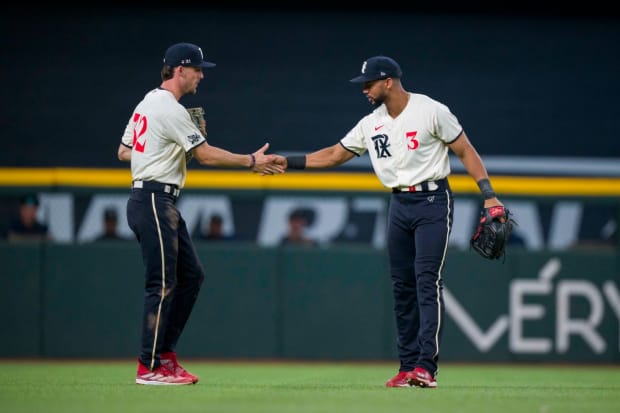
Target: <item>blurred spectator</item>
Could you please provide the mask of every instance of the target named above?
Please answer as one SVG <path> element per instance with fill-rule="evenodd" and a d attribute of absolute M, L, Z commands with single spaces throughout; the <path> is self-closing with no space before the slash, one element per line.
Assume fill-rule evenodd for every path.
<path fill-rule="evenodd" d="M 284 246 L 287 245 L 308 246 L 312 247 L 318 245 L 317 241 L 306 236 L 305 232 L 309 222 L 309 216 L 302 210 L 297 209 L 293 211 L 289 216 L 287 233 L 282 239 L 280 245 Z"/>
<path fill-rule="evenodd" d="M 39 206 L 39 201 L 36 194 L 27 194 L 21 197 L 19 207 L 18 216 L 13 218 L 9 223 L 7 230 L 7 239 L 12 242 L 27 241 L 44 241 L 49 239 L 48 227 L 37 220 L 37 214 Z"/>
<path fill-rule="evenodd" d="M 198 239 L 204 241 L 231 241 L 235 239 L 235 237 L 231 235 L 224 234 L 223 229 L 223 218 L 217 214 L 213 214 L 209 220 L 204 232 L 200 232 Z"/>
<path fill-rule="evenodd" d="M 95 239 L 95 241 L 126 241 L 130 239 L 123 237 L 118 234 L 118 216 L 116 210 L 111 208 L 109 208 L 104 211 L 104 231 L 102 235 Z"/>

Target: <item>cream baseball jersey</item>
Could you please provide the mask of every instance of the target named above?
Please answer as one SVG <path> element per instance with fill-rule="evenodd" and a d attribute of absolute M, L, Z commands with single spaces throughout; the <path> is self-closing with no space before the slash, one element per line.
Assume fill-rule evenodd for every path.
<path fill-rule="evenodd" d="M 409 93 L 409 100 L 403 112 L 394 119 L 389 115 L 384 104 L 380 106 L 359 121 L 340 141 L 345 148 L 359 155 L 368 151 L 375 173 L 385 187 L 394 188 L 412 186 L 425 181 L 442 179 L 450 175 L 450 167 L 447 144 L 453 142 L 461 133 L 463 129 L 458 120 L 451 112 L 447 106 L 423 94 Z"/>
<path fill-rule="evenodd" d="M 163 183 L 176 185 L 182 189 L 184 185 L 187 171 L 186 164 L 191 150 L 207 140 L 192 121 L 185 107 L 179 103 L 171 92 L 161 88 L 156 88 L 146 94 L 144 98 L 136 107 L 129 120 L 122 138 L 122 143 L 126 146 L 132 148 L 131 159 L 131 166 L 132 180 L 157 181 Z"/>

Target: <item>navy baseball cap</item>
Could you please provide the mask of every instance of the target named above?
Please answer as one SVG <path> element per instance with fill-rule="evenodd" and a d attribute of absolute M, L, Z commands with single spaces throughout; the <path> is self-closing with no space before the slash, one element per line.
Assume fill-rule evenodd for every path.
<path fill-rule="evenodd" d="M 201 48 L 194 44 L 190 43 L 178 43 L 171 46 L 165 51 L 164 64 L 174 67 L 179 66 L 190 66 L 206 68 L 216 67 L 216 64 L 211 62 L 205 61 Z"/>
<path fill-rule="evenodd" d="M 400 78 L 402 75 L 402 71 L 398 63 L 392 58 L 385 56 L 375 56 L 369 58 L 363 62 L 361 69 L 361 75 L 349 80 L 354 83 L 363 83 L 376 80 L 390 78 Z"/>

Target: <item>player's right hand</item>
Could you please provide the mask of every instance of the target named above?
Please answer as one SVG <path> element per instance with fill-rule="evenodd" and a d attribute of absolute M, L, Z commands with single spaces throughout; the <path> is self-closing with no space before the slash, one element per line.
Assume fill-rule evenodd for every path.
<path fill-rule="evenodd" d="M 269 143 L 265 143 L 262 147 L 253 154 L 255 158 L 255 164 L 252 169 L 254 172 L 261 173 L 261 175 L 270 175 L 278 173 L 284 173 L 285 169 L 282 165 L 277 162 L 277 155 L 268 154 L 270 155 L 264 154 L 269 147 Z"/>

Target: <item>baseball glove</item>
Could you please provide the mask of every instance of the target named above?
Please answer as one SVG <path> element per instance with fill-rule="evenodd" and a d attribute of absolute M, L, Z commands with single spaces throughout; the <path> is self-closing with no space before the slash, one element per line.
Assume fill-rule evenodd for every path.
<path fill-rule="evenodd" d="M 189 113 L 192 121 L 201 132 L 202 132 L 203 136 L 206 136 L 206 123 L 204 117 L 204 109 L 201 107 L 194 107 L 190 108 L 186 108 Z"/>
<path fill-rule="evenodd" d="M 511 215 L 510 211 L 502 206 L 487 207 L 481 211 L 481 217 L 477 228 L 470 241 L 470 246 L 480 255 L 484 258 L 491 260 L 498 259 L 505 256 L 506 249 L 508 241 L 515 223 Z"/>

